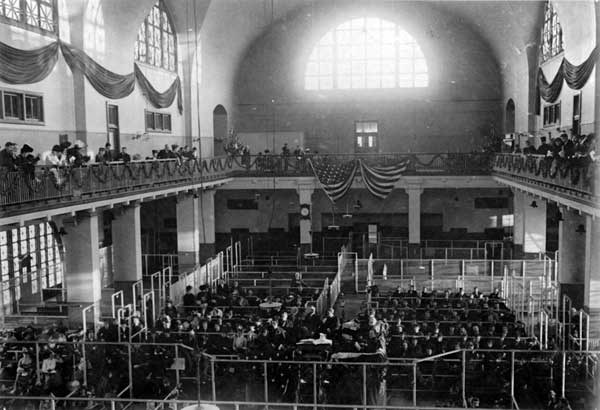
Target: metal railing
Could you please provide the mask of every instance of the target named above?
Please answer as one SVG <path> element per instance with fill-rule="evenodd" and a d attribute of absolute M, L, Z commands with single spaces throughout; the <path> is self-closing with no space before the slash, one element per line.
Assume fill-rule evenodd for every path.
<path fill-rule="evenodd" d="M 493 171 L 496 175 L 518 179 L 520 181 L 543 185 L 559 189 L 561 193 L 569 193 L 578 197 L 595 198 L 599 192 L 600 177 L 598 178 L 599 170 L 598 161 L 594 162 L 587 158 L 569 159 L 569 160 L 549 158 L 541 155 L 507 154 L 496 154 L 493 165 Z"/>
<path fill-rule="evenodd" d="M 37 204 L 48 207 L 48 201 L 61 203 L 76 202 L 92 198 L 107 197 L 144 191 L 172 186 L 196 184 L 225 178 L 229 176 L 234 165 L 234 160 L 228 156 L 201 160 L 193 159 L 184 161 L 172 160 L 133 161 L 128 163 L 97 163 L 79 167 L 50 167 L 44 166 L 36 167 L 34 179 L 22 172 L 8 172 L 0 169 L 0 210 L 9 211 L 26 204 L 30 209 Z"/>

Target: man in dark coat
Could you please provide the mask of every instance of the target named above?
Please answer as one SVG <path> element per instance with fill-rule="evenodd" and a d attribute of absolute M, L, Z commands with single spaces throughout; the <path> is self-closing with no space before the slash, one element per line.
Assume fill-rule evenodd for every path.
<path fill-rule="evenodd" d="M 14 171 L 17 169 L 16 156 L 17 145 L 12 142 L 7 142 L 4 149 L 0 150 L 0 168 L 5 168 L 9 171 Z"/>

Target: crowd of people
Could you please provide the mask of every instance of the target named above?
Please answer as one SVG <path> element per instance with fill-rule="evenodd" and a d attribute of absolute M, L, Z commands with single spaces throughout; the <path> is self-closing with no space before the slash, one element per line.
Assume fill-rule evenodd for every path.
<path fill-rule="evenodd" d="M 72 332 L 60 325 L 40 330 L 31 326 L 6 333 L 2 339 L 0 376 L 3 394 L 22 395 L 54 395 L 59 398 L 77 390 L 76 397 L 114 397 L 128 385 L 131 371 L 135 398 L 161 399 L 179 387 L 172 366 L 176 358 L 171 344 L 186 345 L 178 354 L 186 362 L 181 376 L 198 379 L 206 386 L 214 376 L 218 399 L 245 399 L 259 391 L 265 377 L 261 360 L 270 362 L 268 373 L 270 401 L 299 402 L 312 400 L 312 366 L 301 366 L 302 361 L 324 361 L 331 365 L 319 365 L 317 378 L 319 401 L 325 403 L 349 404 L 362 402 L 362 372 L 353 362 L 374 363 L 367 367 L 369 404 L 379 404 L 387 389 L 400 389 L 410 393 L 413 382 L 420 389 L 446 392 L 439 405 L 458 403 L 461 395 L 460 384 L 461 362 L 460 355 L 452 356 L 452 350 L 466 350 L 468 382 L 471 390 L 491 391 L 492 399 L 469 398 L 470 407 L 478 407 L 480 402 L 501 406 L 505 404 L 510 384 L 510 355 L 502 350 L 512 349 L 529 350 L 532 355 L 521 358 L 515 372 L 515 387 L 524 394 L 549 390 L 547 375 L 548 361 L 534 362 L 540 352 L 538 341 L 533 335 L 527 335 L 523 326 L 505 304 L 498 291 L 485 295 L 476 288 L 471 292 L 434 292 L 400 288 L 383 296 L 375 286 L 370 289 L 370 302 L 359 316 L 345 322 L 341 318 L 342 295 L 335 309 L 328 309 L 322 317 L 316 310 L 313 293 L 305 291 L 302 275 L 296 274 L 285 297 L 272 297 L 269 292 L 255 294 L 252 288 L 244 289 L 234 281 L 229 285 L 222 281 L 213 289 L 203 285 L 199 290 L 188 287 L 179 303 L 168 300 L 155 323 L 144 323 L 142 317 L 153 317 L 135 312 L 119 322 L 105 321 L 96 332 L 85 335 L 88 342 L 105 342 L 84 347 L 78 343 L 85 337 L 81 331 Z M 412 367 L 390 364 L 429 358 L 418 366 L 417 381 L 413 380 Z M 228 357 L 233 361 L 219 362 L 211 371 L 209 356 Z M 128 345 L 131 349 L 132 370 L 128 365 Z M 39 342 L 38 348 L 27 342 Z M 449 357 L 435 357 L 444 353 Z"/>
<path fill-rule="evenodd" d="M 547 136 L 541 136 L 539 145 L 536 147 L 531 137 L 526 139 L 522 148 L 518 141 L 512 141 L 512 152 L 517 153 L 522 153 L 528 155 L 541 155 L 558 162 L 578 166 L 585 166 L 597 160 L 597 144 L 595 134 L 591 133 L 586 135 L 577 135 L 571 130 L 561 130 L 553 136 L 551 131 Z"/>

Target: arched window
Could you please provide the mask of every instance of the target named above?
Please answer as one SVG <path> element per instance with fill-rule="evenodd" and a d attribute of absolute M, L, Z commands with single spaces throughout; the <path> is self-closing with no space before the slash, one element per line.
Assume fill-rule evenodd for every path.
<path fill-rule="evenodd" d="M 561 53 L 564 49 L 562 28 L 559 21 L 557 13 L 549 0 L 546 4 L 542 34 L 542 60 L 544 61 L 553 57 Z"/>
<path fill-rule="evenodd" d="M 419 46 L 413 37 L 395 23 L 376 18 L 365 17 L 345 22 L 321 38 L 309 58 L 305 73 L 305 89 L 310 90 L 404 88 L 427 87 L 429 81 L 427 63 Z"/>
<path fill-rule="evenodd" d="M 136 60 L 145 63 L 171 71 L 176 71 L 176 38 L 170 18 L 169 14 L 163 1 L 159 0 L 153 7 L 151 11 L 142 24 L 139 30 L 134 51 Z"/>

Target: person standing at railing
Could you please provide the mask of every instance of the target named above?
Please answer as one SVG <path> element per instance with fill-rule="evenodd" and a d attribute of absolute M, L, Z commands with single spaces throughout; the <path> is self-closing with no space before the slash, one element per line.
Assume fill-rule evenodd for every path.
<path fill-rule="evenodd" d="M 3 168 L 9 172 L 17 170 L 17 144 L 8 141 L 5 145 L 4 149 L 0 150 L 0 168 Z"/>

